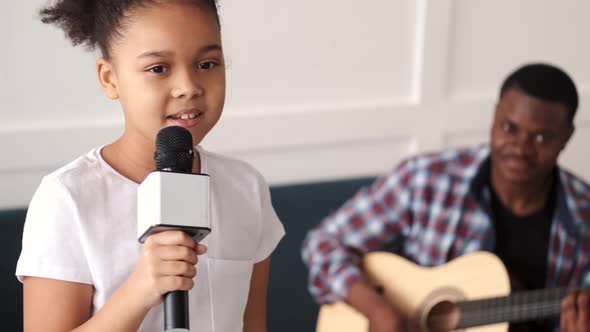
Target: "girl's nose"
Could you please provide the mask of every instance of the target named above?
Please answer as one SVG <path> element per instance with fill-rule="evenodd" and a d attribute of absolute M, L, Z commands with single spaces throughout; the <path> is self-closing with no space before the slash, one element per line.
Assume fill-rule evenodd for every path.
<path fill-rule="evenodd" d="M 204 91 L 203 87 L 199 84 L 195 78 L 191 76 L 191 73 L 185 73 L 176 80 L 174 90 L 173 88 L 172 94 L 174 98 L 183 99 L 192 99 L 198 97 L 204 96 Z"/>

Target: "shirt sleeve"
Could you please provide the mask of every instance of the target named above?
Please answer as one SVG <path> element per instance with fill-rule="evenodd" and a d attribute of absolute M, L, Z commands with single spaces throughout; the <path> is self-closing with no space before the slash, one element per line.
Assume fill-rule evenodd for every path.
<path fill-rule="evenodd" d="M 403 239 L 408 234 L 411 221 L 411 180 L 414 172 L 412 160 L 404 162 L 389 174 L 379 178 L 369 187 L 361 190 L 341 207 L 308 233 L 304 241 L 302 251 L 302 257 L 309 270 L 308 283 L 309 290 L 318 303 L 328 303 L 346 300 L 351 286 L 362 279 L 361 271 L 358 266 L 364 253 L 385 248 Z"/>
<path fill-rule="evenodd" d="M 92 284 L 91 274 L 84 253 L 81 232 L 80 221 L 77 209 L 69 193 L 57 179 L 46 177 L 42 181 L 34 195 L 28 209 L 23 232 L 22 249 L 16 268 L 16 275 L 21 282 L 24 276 L 40 277 L 88 284 Z"/>
<path fill-rule="evenodd" d="M 272 205 L 269 187 L 263 177 L 259 175 L 260 190 L 261 216 L 260 236 L 254 262 L 259 262 L 269 257 L 285 234 L 285 231 L 283 225 L 279 219 Z"/>

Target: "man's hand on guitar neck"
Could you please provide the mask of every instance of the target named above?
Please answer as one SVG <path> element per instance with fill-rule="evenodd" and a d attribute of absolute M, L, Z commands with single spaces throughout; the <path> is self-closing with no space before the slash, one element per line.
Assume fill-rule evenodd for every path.
<path fill-rule="evenodd" d="M 562 303 L 561 318 L 560 320 L 561 332 L 590 332 L 590 305 L 589 307 L 590 295 L 586 292 L 574 292 L 565 297 Z"/>
<path fill-rule="evenodd" d="M 364 315 L 369 321 L 369 332 L 405 332 L 409 331 L 407 327 L 408 321 L 380 294 L 372 287 L 362 282 L 357 282 L 350 288 L 347 302 L 353 307 Z"/>

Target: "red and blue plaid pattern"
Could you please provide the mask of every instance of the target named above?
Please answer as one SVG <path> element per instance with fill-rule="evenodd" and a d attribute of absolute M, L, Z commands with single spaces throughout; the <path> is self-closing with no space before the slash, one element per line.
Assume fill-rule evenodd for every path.
<path fill-rule="evenodd" d="M 372 186 L 361 190 L 308 234 L 304 242 L 302 256 L 309 269 L 309 289 L 319 303 L 328 303 L 346 299 L 350 285 L 362 278 L 358 265 L 363 254 L 371 251 L 386 250 L 399 254 L 423 266 L 435 266 L 440 265 L 458 256 L 481 250 L 493 251 L 495 244 L 495 234 L 490 215 L 489 162 L 489 146 L 483 145 L 477 147 L 451 150 L 440 153 L 414 157 L 403 162 L 389 174 L 378 178 Z M 548 258 L 547 287 L 590 284 L 590 187 L 580 179 L 562 169 L 558 169 L 560 183 L 558 187 L 556 210 L 551 230 Z"/>

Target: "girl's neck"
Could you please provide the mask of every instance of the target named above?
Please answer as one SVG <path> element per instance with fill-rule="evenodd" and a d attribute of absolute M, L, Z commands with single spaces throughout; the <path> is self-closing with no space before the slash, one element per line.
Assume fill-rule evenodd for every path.
<path fill-rule="evenodd" d="M 101 152 L 103 158 L 111 167 L 124 176 L 136 183 L 141 183 L 151 171 L 155 170 L 155 162 L 153 157 L 156 145 L 152 142 L 140 142 L 130 139 L 124 135 L 119 139 L 103 148 Z"/>
<path fill-rule="evenodd" d="M 101 152 L 103 159 L 114 169 L 122 175 L 136 183 L 140 183 L 152 172 L 157 168 L 154 160 L 155 144 L 153 140 L 142 139 L 141 137 L 133 137 L 129 134 L 123 134 L 119 139 L 103 148 Z M 195 159 L 193 163 L 193 172 L 200 172 L 200 157 L 197 150 L 195 152 Z"/>

